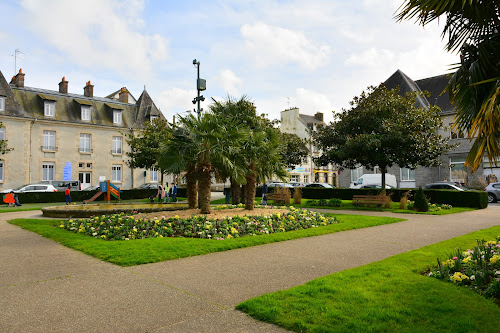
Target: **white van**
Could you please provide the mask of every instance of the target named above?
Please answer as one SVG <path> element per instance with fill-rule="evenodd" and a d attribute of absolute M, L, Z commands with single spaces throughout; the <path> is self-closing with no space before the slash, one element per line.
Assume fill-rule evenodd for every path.
<path fill-rule="evenodd" d="M 371 185 L 377 185 L 381 186 L 382 184 L 382 175 L 380 174 L 363 174 L 358 180 L 350 185 L 350 188 L 357 189 L 364 187 L 362 186 Z M 386 178 L 386 186 L 391 186 L 389 187 L 397 188 L 397 183 L 396 176 L 391 174 L 385 174 Z"/>

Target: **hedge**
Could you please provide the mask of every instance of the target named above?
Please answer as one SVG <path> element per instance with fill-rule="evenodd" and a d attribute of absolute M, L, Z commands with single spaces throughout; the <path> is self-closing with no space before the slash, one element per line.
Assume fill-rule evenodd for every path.
<path fill-rule="evenodd" d="M 18 194 L 19 200 L 21 204 L 26 203 L 40 203 L 61 202 L 65 202 L 65 198 L 64 191 L 59 191 L 57 192 L 27 192 Z M 152 195 L 156 197 L 157 195 L 157 189 L 130 189 L 121 191 L 121 200 L 142 199 L 147 198 Z M 89 199 L 99 191 L 97 189 L 92 191 L 71 191 L 72 202 L 80 202 Z M 186 197 L 186 188 L 178 188 L 177 197 Z M 100 195 L 95 201 L 104 201 L 104 195 Z M 110 201 L 117 201 L 113 196 Z"/>
<path fill-rule="evenodd" d="M 424 190 L 425 195 L 429 198 L 432 203 L 447 204 L 458 207 L 469 207 L 482 209 L 487 207 L 488 203 L 487 198 L 487 192 L 477 191 L 464 191 L 442 190 Z M 336 188 L 329 189 L 325 188 L 301 188 L 303 199 L 325 199 L 336 198 L 344 200 L 352 200 L 354 195 L 378 195 L 381 189 L 358 189 Z M 391 201 L 399 202 L 403 194 L 409 191 L 409 199 L 412 200 L 417 189 L 387 189 L 386 193 L 391 196 Z M 262 196 L 262 188 L 258 187 L 256 196 Z M 292 188 L 292 195 L 294 189 Z"/>

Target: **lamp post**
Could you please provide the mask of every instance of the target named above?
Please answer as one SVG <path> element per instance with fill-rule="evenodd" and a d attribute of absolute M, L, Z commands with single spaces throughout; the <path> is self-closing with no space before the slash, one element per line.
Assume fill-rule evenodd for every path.
<path fill-rule="evenodd" d="M 200 102 L 205 100 L 204 96 L 200 95 L 200 91 L 206 90 L 206 80 L 202 79 L 200 79 L 200 62 L 195 59 L 193 60 L 193 64 L 197 69 L 197 97 L 194 98 L 192 102 L 195 104 L 197 103 L 197 109 L 193 110 L 198 113 L 198 120 L 200 117 L 200 115 L 203 110 L 200 106 Z"/>

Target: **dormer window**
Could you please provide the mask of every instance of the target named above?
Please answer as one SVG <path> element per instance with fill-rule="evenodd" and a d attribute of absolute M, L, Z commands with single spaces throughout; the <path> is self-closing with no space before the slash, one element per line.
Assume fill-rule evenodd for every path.
<path fill-rule="evenodd" d="M 154 115 L 152 115 L 151 114 L 150 119 L 151 124 L 153 124 L 155 119 L 158 119 L 158 116 Z"/>
<path fill-rule="evenodd" d="M 44 116 L 47 117 L 55 117 L 55 101 L 44 100 Z"/>
<path fill-rule="evenodd" d="M 91 107 L 88 105 L 81 105 L 81 120 L 83 121 L 87 121 L 87 122 L 91 121 Z"/>
<path fill-rule="evenodd" d="M 117 125 L 121 125 L 122 123 L 122 111 L 120 110 L 113 110 L 113 123 Z"/>
<path fill-rule="evenodd" d="M 5 110 L 5 98 L 4 96 L 0 96 L 0 112 L 4 112 Z"/>

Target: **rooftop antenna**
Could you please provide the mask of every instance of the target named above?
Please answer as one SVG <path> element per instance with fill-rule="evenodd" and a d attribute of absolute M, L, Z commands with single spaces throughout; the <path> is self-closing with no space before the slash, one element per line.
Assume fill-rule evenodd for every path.
<path fill-rule="evenodd" d="M 287 98 L 288 108 L 289 110 L 290 108 L 290 98 L 289 97 L 285 97 Z"/>
<path fill-rule="evenodd" d="M 16 48 L 14 54 L 9 55 L 12 56 L 13 56 L 15 61 L 14 66 L 14 75 L 18 74 L 17 73 L 17 58 L 19 54 L 24 54 L 23 51 L 22 53 L 18 47 L 17 50 Z"/>

